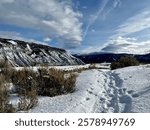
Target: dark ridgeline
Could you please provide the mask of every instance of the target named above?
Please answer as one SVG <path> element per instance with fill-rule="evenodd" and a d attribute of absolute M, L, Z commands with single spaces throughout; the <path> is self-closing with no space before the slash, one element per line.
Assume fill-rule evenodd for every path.
<path fill-rule="evenodd" d="M 80 59 L 85 63 L 101 63 L 106 62 L 110 63 L 116 61 L 117 61 L 122 57 L 126 56 L 130 57 L 132 56 L 136 58 L 140 63 L 150 63 L 150 54 L 139 55 L 129 54 L 121 54 L 105 53 L 90 53 L 92 54 L 78 55 L 73 55 L 76 57 Z"/>

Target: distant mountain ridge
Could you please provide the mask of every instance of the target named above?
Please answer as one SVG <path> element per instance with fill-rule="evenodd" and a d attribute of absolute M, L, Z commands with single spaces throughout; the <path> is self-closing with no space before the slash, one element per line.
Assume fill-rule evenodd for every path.
<path fill-rule="evenodd" d="M 84 64 L 81 60 L 73 56 L 63 49 L 55 48 L 56 47 L 51 47 L 47 45 L 45 45 L 34 43 L 24 41 L 1 38 L 0 39 L 0 59 L 3 59 L 8 60 L 9 63 L 13 66 L 27 66 L 44 65 L 77 65 Z"/>
<path fill-rule="evenodd" d="M 100 63 L 107 62 L 112 63 L 110 62 L 118 61 L 121 57 L 126 56 L 132 56 L 136 58 L 139 62 L 146 63 L 150 63 L 150 53 L 148 54 L 142 54 L 144 55 L 140 54 L 139 55 L 137 54 L 128 54 L 124 53 L 120 54 L 110 53 L 91 53 L 89 54 L 85 54 L 81 55 L 83 54 L 73 55 L 76 57 L 80 59 L 85 63 Z"/>

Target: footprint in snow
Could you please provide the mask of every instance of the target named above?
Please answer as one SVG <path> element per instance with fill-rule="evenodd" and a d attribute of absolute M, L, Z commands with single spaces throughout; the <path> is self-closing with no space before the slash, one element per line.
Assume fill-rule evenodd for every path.
<path fill-rule="evenodd" d="M 100 101 L 104 102 L 106 99 L 102 97 L 100 97 Z"/>
<path fill-rule="evenodd" d="M 126 113 L 127 113 L 131 112 L 132 108 L 132 96 L 128 94 L 127 94 L 125 95 L 124 95 L 119 98 L 119 102 L 121 103 L 125 103 L 125 106 L 123 111 L 121 112 Z"/>
<path fill-rule="evenodd" d="M 127 89 L 125 88 L 120 88 L 119 90 L 118 88 L 119 95 L 123 95 L 127 94 Z"/>
<path fill-rule="evenodd" d="M 127 90 L 128 94 L 133 94 L 134 92 L 134 90 L 128 90 L 128 92 Z"/>
<path fill-rule="evenodd" d="M 127 94 L 120 97 L 120 103 L 131 103 L 132 101 L 132 96 Z"/>
<path fill-rule="evenodd" d="M 92 90 L 95 88 L 90 88 Z"/>
<path fill-rule="evenodd" d="M 137 93 L 135 93 L 131 95 L 133 96 L 131 97 L 135 98 L 141 96 Z"/>
<path fill-rule="evenodd" d="M 90 100 L 89 96 L 88 98 L 87 96 L 86 101 Z"/>
<path fill-rule="evenodd" d="M 93 92 L 89 90 L 86 91 L 90 94 L 93 94 Z"/>

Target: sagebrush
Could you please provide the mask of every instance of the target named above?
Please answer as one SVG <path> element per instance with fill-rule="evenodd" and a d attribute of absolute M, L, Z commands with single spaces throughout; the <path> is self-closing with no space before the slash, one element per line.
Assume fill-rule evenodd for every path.
<path fill-rule="evenodd" d="M 63 71 L 55 69 L 48 69 L 48 67 L 44 67 L 37 70 L 38 71 L 33 71 L 32 69 L 22 68 L 24 69 L 17 70 L 11 67 L 7 62 L 8 61 L 2 61 L 2 63 L 0 63 L 0 112 L 10 112 L 23 111 L 27 111 L 32 108 L 36 106 L 38 103 L 38 95 L 46 96 L 50 96 L 51 97 L 72 92 L 75 90 L 75 86 L 76 76 L 73 72 L 67 72 L 67 73 Z M 17 106 L 17 108 L 14 108 L 12 104 L 10 103 L 10 99 L 9 84 L 13 84 L 15 88 L 15 92 L 17 96 L 19 99 Z"/>
<path fill-rule="evenodd" d="M 123 56 L 125 57 L 121 57 L 118 61 L 119 62 L 112 62 L 111 64 L 111 68 L 112 70 L 115 69 L 126 67 L 130 66 L 134 66 L 139 65 L 139 62 L 136 60 L 137 59 L 131 56 Z"/>

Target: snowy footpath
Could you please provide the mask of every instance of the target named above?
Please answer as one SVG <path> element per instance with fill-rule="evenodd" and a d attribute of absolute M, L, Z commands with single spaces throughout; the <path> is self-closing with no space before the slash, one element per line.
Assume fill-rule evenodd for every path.
<path fill-rule="evenodd" d="M 78 75 L 76 83 L 76 90 L 72 93 L 65 95 L 53 97 L 39 97 L 39 102 L 37 106 L 31 110 L 29 111 L 33 113 L 35 112 L 46 113 L 82 113 L 106 113 L 110 112 L 115 113 L 119 113 L 142 112 L 150 112 L 150 66 L 146 65 L 147 66 L 141 66 L 129 67 L 113 71 L 102 69 L 97 69 L 84 71 Z"/>

